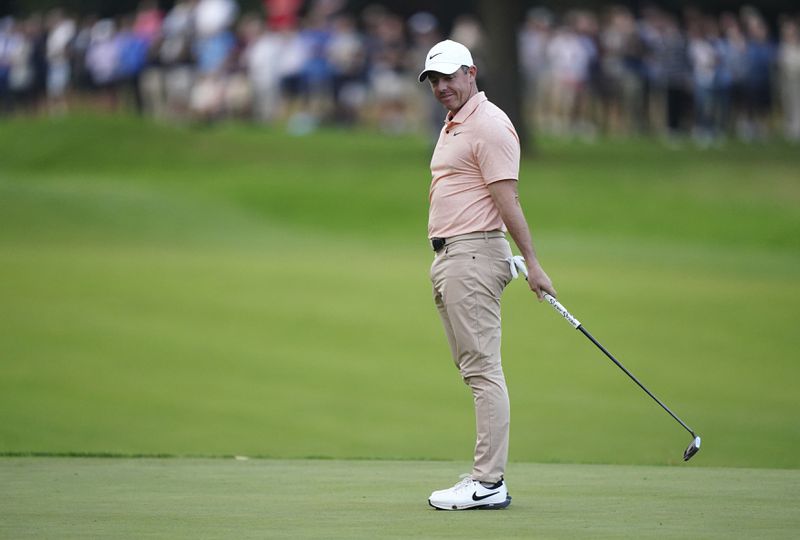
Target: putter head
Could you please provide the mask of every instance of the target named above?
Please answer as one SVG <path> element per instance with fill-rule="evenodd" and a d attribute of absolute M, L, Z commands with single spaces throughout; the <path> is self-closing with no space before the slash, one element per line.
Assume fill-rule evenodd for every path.
<path fill-rule="evenodd" d="M 701 443 L 701 438 L 696 435 L 692 442 L 686 449 L 684 453 L 684 461 L 688 461 L 690 459 L 699 451 Z"/>

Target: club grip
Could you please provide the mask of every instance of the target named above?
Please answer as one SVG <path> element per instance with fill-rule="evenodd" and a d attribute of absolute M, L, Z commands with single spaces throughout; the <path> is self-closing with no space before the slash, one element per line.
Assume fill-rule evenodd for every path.
<path fill-rule="evenodd" d="M 546 301 L 551 304 L 556 311 L 560 314 L 576 329 L 582 324 L 568 312 L 564 306 L 557 301 L 553 296 L 543 291 L 543 296 Z M 515 256 L 508 259 L 511 269 L 512 276 L 516 278 L 518 274 L 517 271 L 522 272 L 526 280 L 528 277 L 528 271 L 523 257 L 519 256 Z"/>
<path fill-rule="evenodd" d="M 561 316 L 565 318 L 570 325 L 577 329 L 581 324 L 578 320 L 569 313 L 563 305 L 559 302 L 551 295 L 547 293 L 543 293 L 544 299 L 553 306 L 553 307 Z"/>

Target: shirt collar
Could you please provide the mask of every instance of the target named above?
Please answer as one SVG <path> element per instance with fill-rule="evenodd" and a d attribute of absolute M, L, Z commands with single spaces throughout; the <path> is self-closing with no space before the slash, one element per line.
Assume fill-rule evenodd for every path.
<path fill-rule="evenodd" d="M 487 101 L 487 98 L 482 90 L 470 98 L 451 119 L 451 113 L 447 114 L 445 121 L 446 124 L 459 124 L 464 122 L 477 108 L 482 102 Z"/>

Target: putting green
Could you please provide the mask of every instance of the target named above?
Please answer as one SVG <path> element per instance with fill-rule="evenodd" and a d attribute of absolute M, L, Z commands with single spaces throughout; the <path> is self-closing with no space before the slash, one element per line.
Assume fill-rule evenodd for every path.
<path fill-rule="evenodd" d="M 513 464 L 507 472 L 513 503 L 506 511 L 439 512 L 427 506 L 427 494 L 454 482 L 470 466 L 466 462 L 278 460 L 4 458 L 0 460 L 0 538 L 212 538 L 341 539 L 494 537 L 498 538 L 796 538 L 800 522 L 800 472 L 783 470 L 539 464 Z"/>

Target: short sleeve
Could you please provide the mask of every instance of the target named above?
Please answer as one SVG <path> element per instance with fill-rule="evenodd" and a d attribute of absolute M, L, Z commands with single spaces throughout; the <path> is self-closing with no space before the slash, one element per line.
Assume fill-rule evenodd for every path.
<path fill-rule="evenodd" d="M 509 179 L 519 180 L 520 145 L 518 136 L 509 119 L 504 114 L 500 116 L 492 115 L 485 118 L 479 132 L 480 136 L 476 139 L 474 149 L 475 157 L 486 185 L 497 181 Z"/>

